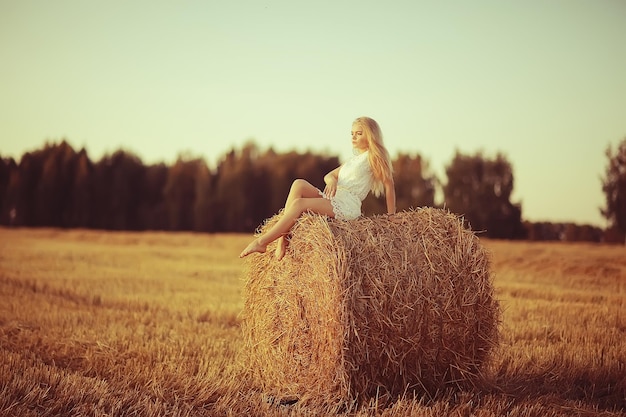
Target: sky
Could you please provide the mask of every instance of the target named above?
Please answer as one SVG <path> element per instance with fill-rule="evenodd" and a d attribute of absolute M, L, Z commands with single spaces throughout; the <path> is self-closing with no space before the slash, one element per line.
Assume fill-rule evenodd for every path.
<path fill-rule="evenodd" d="M 25 153 L 64 139 L 77 150 L 84 147 L 93 161 L 122 148 L 137 155 L 144 163 L 173 162 L 182 154 L 205 158 L 213 168 L 225 153 L 252 140 L 262 149 L 309 151 L 347 158 L 351 155 L 350 130 L 353 119 L 365 115 L 378 120 L 392 158 L 399 153 L 420 154 L 442 181 L 455 152 L 493 157 L 500 151 L 512 163 L 515 183 L 512 201 L 522 205 L 522 218 L 532 221 L 570 222 L 607 226 L 599 210 L 605 204 L 601 186 L 608 160 L 605 151 L 626 139 L 626 2 L 619 0 L 472 0 L 355 1 L 351 0 L 168 1 L 0 0 L 0 156 L 18 159 Z"/>

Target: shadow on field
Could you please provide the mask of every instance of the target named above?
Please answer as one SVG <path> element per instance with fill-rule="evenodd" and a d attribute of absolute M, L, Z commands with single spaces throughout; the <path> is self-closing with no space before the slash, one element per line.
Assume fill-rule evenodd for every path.
<path fill-rule="evenodd" d="M 551 369 L 547 369 L 543 372 L 525 375 L 498 375 L 486 391 L 490 393 L 504 395 L 513 399 L 517 402 L 529 402 L 534 403 L 548 401 L 555 404 L 577 402 L 598 410 L 611 411 L 626 411 L 626 370 L 612 369 L 568 369 L 562 365 L 555 365 Z M 617 367 L 624 368 L 624 363 Z"/>

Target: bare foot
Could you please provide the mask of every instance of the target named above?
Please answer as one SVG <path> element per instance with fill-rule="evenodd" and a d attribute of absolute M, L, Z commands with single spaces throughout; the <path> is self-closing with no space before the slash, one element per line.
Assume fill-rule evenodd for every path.
<path fill-rule="evenodd" d="M 256 239 L 250 243 L 240 254 L 239 257 L 242 258 L 252 253 L 264 253 L 266 250 L 266 245 L 261 244 L 258 239 Z"/>
<path fill-rule="evenodd" d="M 277 246 L 275 252 L 275 256 L 277 260 L 282 260 L 285 255 L 288 244 L 288 240 L 285 236 L 281 236 L 278 240 L 277 242 Z"/>

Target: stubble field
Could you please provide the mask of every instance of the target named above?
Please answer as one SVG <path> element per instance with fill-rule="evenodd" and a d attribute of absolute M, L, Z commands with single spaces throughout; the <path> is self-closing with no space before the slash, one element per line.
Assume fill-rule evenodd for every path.
<path fill-rule="evenodd" d="M 370 403 L 341 409 L 320 404 L 275 404 L 267 394 L 259 392 L 242 377 L 240 317 L 243 301 L 243 262 L 236 257 L 250 236 L 179 233 L 117 233 L 81 230 L 25 229 L 0 229 L 0 416 L 80 415 L 151 416 L 216 416 L 229 415 L 286 416 L 342 414 L 348 416 L 502 416 L 626 416 L 626 247 L 607 245 L 482 241 L 492 251 L 497 293 L 503 308 L 502 341 L 485 370 L 485 380 L 472 391 L 444 393 L 434 398 L 410 395 L 385 404 Z"/>

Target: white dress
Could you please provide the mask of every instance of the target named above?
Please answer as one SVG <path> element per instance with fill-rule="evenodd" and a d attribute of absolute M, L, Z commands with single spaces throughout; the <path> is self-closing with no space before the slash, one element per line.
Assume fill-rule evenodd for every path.
<path fill-rule="evenodd" d="M 336 218 L 342 220 L 352 220 L 358 218 L 361 214 L 361 203 L 367 196 L 373 185 L 373 177 L 368 158 L 368 152 L 366 151 L 353 157 L 340 167 L 338 178 L 336 194 L 330 198 L 320 191 L 321 196 L 330 200 Z"/>

